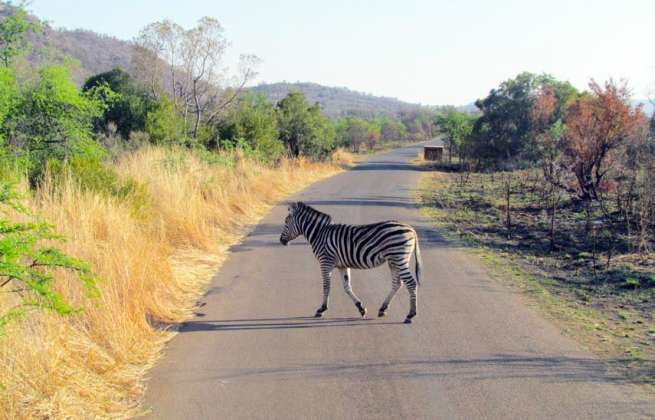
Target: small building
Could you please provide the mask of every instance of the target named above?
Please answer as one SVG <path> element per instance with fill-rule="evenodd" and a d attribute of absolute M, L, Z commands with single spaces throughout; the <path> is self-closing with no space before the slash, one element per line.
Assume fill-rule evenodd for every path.
<path fill-rule="evenodd" d="M 427 161 L 440 161 L 443 157 L 444 145 L 443 141 L 438 138 L 433 138 L 428 144 L 424 145 L 424 154 L 423 158 Z"/>

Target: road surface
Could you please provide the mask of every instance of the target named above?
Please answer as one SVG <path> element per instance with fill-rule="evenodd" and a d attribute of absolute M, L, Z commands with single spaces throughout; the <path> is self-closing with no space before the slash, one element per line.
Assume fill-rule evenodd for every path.
<path fill-rule="evenodd" d="M 374 156 L 354 169 L 318 183 L 294 197 L 332 215 L 335 222 L 360 224 L 393 218 L 414 225 L 420 234 L 423 263 L 422 286 L 419 290 L 419 312 L 412 325 L 401 324 L 408 310 L 407 290 L 401 288 L 384 319 L 374 318 L 391 285 L 387 266 L 367 271 L 353 270 L 353 288 L 369 310 L 369 319 L 363 320 L 343 290 L 337 270 L 333 278 L 330 306 L 322 320 L 310 317 L 321 304 L 322 290 L 318 267 L 306 242 L 301 238 L 284 247 L 278 242 L 287 205 L 277 206 L 242 243 L 232 248 L 232 253 L 213 281 L 195 318 L 184 324 L 151 374 L 146 400 L 153 419 L 519 419 L 649 418 L 655 414 L 655 402 L 644 393 L 607 372 L 603 364 L 526 304 L 526 299 L 491 280 L 477 259 L 445 243 L 421 216 L 411 197 L 421 171 L 408 163 L 417 157 L 418 147 L 411 147 Z"/>

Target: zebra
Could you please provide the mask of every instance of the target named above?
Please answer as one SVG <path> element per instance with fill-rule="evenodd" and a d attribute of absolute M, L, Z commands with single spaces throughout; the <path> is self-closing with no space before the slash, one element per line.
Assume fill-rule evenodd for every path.
<path fill-rule="evenodd" d="M 390 269 L 392 277 L 392 288 L 379 309 L 377 317 L 383 317 L 400 286 L 403 282 L 409 291 L 410 310 L 404 322 L 410 324 L 417 313 L 417 290 L 421 267 L 421 258 L 417 233 L 411 226 L 397 221 L 386 221 L 364 225 L 331 224 L 332 217 L 301 202 L 296 202 L 289 205 L 284 227 L 280 237 L 281 244 L 286 246 L 289 242 L 302 235 L 308 240 L 319 263 L 323 282 L 323 302 L 314 315 L 319 319 L 328 308 L 331 274 L 335 267 L 339 269 L 345 292 L 352 300 L 362 317 L 366 316 L 367 310 L 352 289 L 350 281 L 351 277 L 351 269 L 367 269 L 379 266 L 386 261 Z M 410 260 L 414 252 L 416 278 L 410 272 Z"/>

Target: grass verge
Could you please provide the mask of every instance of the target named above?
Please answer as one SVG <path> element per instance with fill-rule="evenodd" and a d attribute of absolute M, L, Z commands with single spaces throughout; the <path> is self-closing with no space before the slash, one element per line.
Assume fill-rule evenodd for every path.
<path fill-rule="evenodd" d="M 68 239 L 62 247 L 65 252 L 90 262 L 100 278 L 101 298 L 96 301 L 89 300 L 75 282 L 63 274 L 58 277 L 57 286 L 70 302 L 84 310 L 78 315 L 62 317 L 36 310 L 20 321 L 10 325 L 0 340 L 0 418 L 126 418 L 142 414 L 143 378 L 174 332 L 156 327 L 161 323 L 179 322 L 190 316 L 195 302 L 225 257 L 229 246 L 239 241 L 246 232 L 278 200 L 340 170 L 337 164 L 283 160 L 274 167 L 263 165 L 238 154 L 203 156 L 181 149 L 145 148 L 122 158 L 112 166 L 122 179 L 131 181 L 129 190 L 119 195 L 110 195 L 85 188 L 70 178 L 51 180 L 27 199 L 29 206 Z M 10 307 L 15 301 L 15 293 L 3 293 L 0 297 L 0 307 Z"/>

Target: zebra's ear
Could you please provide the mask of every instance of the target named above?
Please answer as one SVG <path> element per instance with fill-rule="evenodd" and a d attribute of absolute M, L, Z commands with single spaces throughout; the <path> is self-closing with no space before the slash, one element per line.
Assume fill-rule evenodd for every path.
<path fill-rule="evenodd" d="M 307 206 L 302 202 L 292 202 L 291 204 L 290 202 L 288 209 L 291 214 L 292 214 L 298 210 Z"/>

